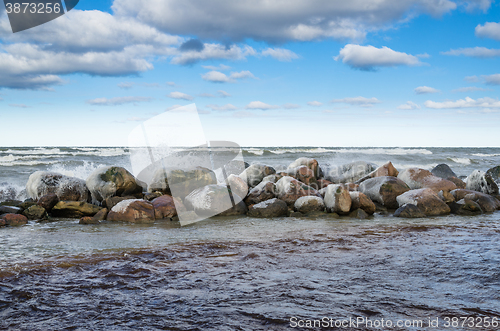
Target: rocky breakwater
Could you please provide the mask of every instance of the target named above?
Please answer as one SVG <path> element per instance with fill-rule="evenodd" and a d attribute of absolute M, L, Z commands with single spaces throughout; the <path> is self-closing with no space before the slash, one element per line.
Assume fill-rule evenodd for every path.
<path fill-rule="evenodd" d="M 213 170 L 199 167 L 190 170 L 162 169 L 153 176 L 150 183 L 142 183 L 124 168 L 114 166 L 99 168 L 85 180 L 50 172 L 36 172 L 31 175 L 25 187 L 30 198 L 24 201 L 9 200 L 0 203 L 0 226 L 16 226 L 26 224 L 30 221 L 72 220 L 79 219 L 81 224 L 98 224 L 103 221 L 114 222 L 147 223 L 178 220 L 179 214 L 201 217 L 246 215 L 250 217 L 320 217 L 331 218 L 348 217 L 365 219 L 376 213 L 410 218 L 429 217 L 451 214 L 470 216 L 493 212 L 500 209 L 499 180 L 500 166 L 485 171 L 475 170 L 462 182 L 448 165 L 441 164 L 431 171 L 418 168 L 412 168 L 397 170 L 391 162 L 378 166 L 367 162 L 354 162 L 349 164 L 322 168 L 314 158 L 299 158 L 282 171 L 278 172 L 271 166 L 260 164 L 249 165 L 240 175 L 232 174 L 223 182 L 218 182 Z"/>

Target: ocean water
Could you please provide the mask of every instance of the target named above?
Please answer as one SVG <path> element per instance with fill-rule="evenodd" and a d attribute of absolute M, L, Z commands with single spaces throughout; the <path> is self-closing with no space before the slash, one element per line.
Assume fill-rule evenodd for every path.
<path fill-rule="evenodd" d="M 410 327 L 376 327 L 368 323 L 344 328 L 348 330 L 402 330 L 471 329 L 460 325 L 445 327 L 452 317 L 473 317 L 476 322 L 500 317 L 500 212 L 473 217 L 450 216 L 419 219 L 398 219 L 389 215 L 377 214 L 367 220 L 290 218 L 258 219 L 247 217 L 216 217 L 184 227 L 166 221 L 148 225 L 122 224 L 79 225 L 78 220 L 62 219 L 47 223 L 32 222 L 25 226 L 0 228 L 0 330 L 283 330 L 320 328 L 294 328 L 291 321 L 329 318 L 336 320 L 363 318 L 372 321 L 422 321 Z M 476 169 L 485 170 L 500 164 L 500 148 L 244 148 L 243 157 L 248 163 L 259 162 L 279 168 L 285 167 L 298 157 L 314 157 L 323 165 L 339 165 L 359 160 L 382 164 L 391 160 L 398 170 L 414 166 L 428 169 L 445 162 L 460 176 L 466 176 Z M 37 170 L 55 171 L 85 179 L 91 172 L 102 165 L 119 165 L 131 170 L 128 148 L 61 148 L 0 148 L 0 189 L 4 197 L 24 197 L 23 189 L 30 174 Z M 440 328 L 430 327 L 428 321 L 438 318 Z"/>

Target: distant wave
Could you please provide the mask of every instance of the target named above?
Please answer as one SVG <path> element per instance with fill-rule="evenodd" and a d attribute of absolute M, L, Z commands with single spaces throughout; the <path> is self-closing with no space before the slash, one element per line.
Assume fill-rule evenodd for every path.
<path fill-rule="evenodd" d="M 500 154 L 486 154 L 480 153 L 476 153 L 471 155 L 474 155 L 472 156 L 483 157 L 493 157 L 500 156 Z"/>
<path fill-rule="evenodd" d="M 366 149 L 356 148 L 330 149 L 319 147 L 317 148 L 279 148 L 275 149 L 259 148 L 250 148 L 244 149 L 244 153 L 248 154 L 259 155 L 257 156 L 277 154 L 277 155 L 284 154 L 308 153 L 313 154 L 329 153 L 354 154 L 362 154 L 373 155 L 377 154 L 388 155 L 410 155 L 414 154 L 427 155 L 433 155 L 432 151 L 425 149 L 415 149 L 393 148 L 378 148 Z"/>
<path fill-rule="evenodd" d="M 449 157 L 448 160 L 450 160 L 456 163 L 462 164 L 465 165 L 470 165 L 472 163 L 471 159 L 467 158 L 460 158 L 456 157 L 456 158 Z"/>

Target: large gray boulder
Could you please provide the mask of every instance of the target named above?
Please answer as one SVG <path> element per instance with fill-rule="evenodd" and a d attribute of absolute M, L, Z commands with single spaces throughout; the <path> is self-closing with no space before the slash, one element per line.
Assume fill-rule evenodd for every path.
<path fill-rule="evenodd" d="M 240 177 L 247 182 L 248 186 L 252 188 L 259 184 L 263 179 L 265 177 L 271 175 L 276 174 L 276 170 L 272 167 L 266 165 L 260 164 L 252 164 L 242 172 L 239 176 Z"/>
<path fill-rule="evenodd" d="M 431 170 L 431 173 L 436 176 L 445 179 L 447 179 L 451 177 L 457 177 L 457 176 L 451 168 L 446 164 L 439 164 Z"/>
<path fill-rule="evenodd" d="M 247 215 L 251 217 L 265 218 L 280 217 L 288 215 L 288 208 L 287 204 L 283 201 L 277 198 L 273 198 L 251 206 L 250 207 Z"/>
<path fill-rule="evenodd" d="M 37 171 L 31 174 L 26 185 L 26 191 L 29 197 L 35 200 L 37 200 L 43 196 L 52 193 L 56 194 L 59 200 L 74 201 L 89 201 L 89 191 L 84 180 L 74 177 L 66 176 L 55 172 Z"/>
<path fill-rule="evenodd" d="M 371 200 L 380 204 L 388 208 L 397 209 L 399 205 L 396 199 L 397 197 L 405 192 L 410 190 L 407 184 L 401 180 L 395 177 L 389 176 L 383 176 L 364 180 L 359 186 L 358 190 L 368 196 Z"/>
<path fill-rule="evenodd" d="M 128 171 L 124 167 L 110 166 L 103 167 L 96 170 L 87 178 L 86 183 L 92 196 L 92 201 L 95 203 L 100 203 L 108 198 L 115 196 L 133 196 L 140 195 L 143 191 L 144 184 L 139 181 Z"/>

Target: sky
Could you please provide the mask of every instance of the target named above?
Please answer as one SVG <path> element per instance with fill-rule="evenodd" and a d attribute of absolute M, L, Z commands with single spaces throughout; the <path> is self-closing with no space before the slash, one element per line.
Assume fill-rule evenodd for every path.
<path fill-rule="evenodd" d="M 143 122 L 180 106 L 196 104 L 206 140 L 228 140 L 244 146 L 405 147 L 500 147 L 500 3 L 489 0 L 361 0 L 343 1 L 321 0 L 219 0 L 207 1 L 185 0 L 125 0 L 103 1 L 81 0 L 74 9 L 54 21 L 13 34 L 4 8 L 0 12 L 0 146 L 127 146 L 129 133 Z"/>

